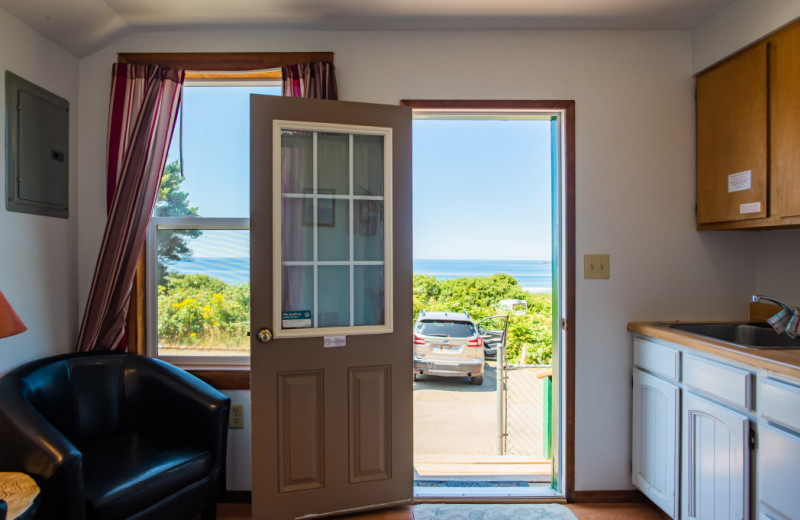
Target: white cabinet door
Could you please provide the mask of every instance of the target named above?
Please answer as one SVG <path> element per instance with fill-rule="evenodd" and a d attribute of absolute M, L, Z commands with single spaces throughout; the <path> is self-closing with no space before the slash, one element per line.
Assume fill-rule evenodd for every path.
<path fill-rule="evenodd" d="M 749 476 L 749 421 L 747 417 L 689 392 L 684 392 L 683 428 L 682 513 L 681 517 L 685 520 L 743 520 L 748 518 Z"/>
<path fill-rule="evenodd" d="M 798 494 L 798 483 L 800 483 L 800 436 L 759 423 L 758 428 L 758 490 L 759 518 L 779 520 L 790 519 L 800 519 L 800 498 Z"/>
<path fill-rule="evenodd" d="M 634 369 L 633 374 L 632 447 L 632 483 L 672 518 L 676 518 L 678 510 L 678 475 L 679 387 L 647 373 Z"/>

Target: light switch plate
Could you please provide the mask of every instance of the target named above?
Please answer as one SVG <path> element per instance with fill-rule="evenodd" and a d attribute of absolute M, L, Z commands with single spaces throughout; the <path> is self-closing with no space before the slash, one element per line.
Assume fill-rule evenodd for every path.
<path fill-rule="evenodd" d="M 586 254 L 584 257 L 584 279 L 609 279 L 610 275 L 610 258 L 608 254 Z"/>

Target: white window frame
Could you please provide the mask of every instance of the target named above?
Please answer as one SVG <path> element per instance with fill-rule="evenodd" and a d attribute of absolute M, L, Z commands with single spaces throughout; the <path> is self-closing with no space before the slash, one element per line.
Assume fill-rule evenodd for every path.
<path fill-rule="evenodd" d="M 347 335 L 393 333 L 393 314 L 392 213 L 392 128 L 312 122 L 273 120 L 272 208 L 273 262 L 273 312 L 274 334 L 275 338 L 341 336 Z M 348 201 L 349 251 L 349 261 L 319 261 L 317 257 L 318 237 L 317 222 L 313 222 L 313 261 L 282 261 L 282 199 L 284 198 L 312 199 L 314 216 L 317 212 L 318 198 L 343 200 Z M 313 195 L 299 194 L 283 194 L 281 190 L 281 138 L 283 130 L 313 131 Z M 320 132 L 349 134 L 349 193 L 345 195 L 317 195 L 317 136 Z M 320 266 L 338 266 L 350 267 L 350 326 L 328 327 L 319 327 L 316 309 L 318 304 L 317 272 Z M 283 266 L 313 266 L 314 277 L 313 320 L 310 328 L 283 328 L 282 315 L 282 270 Z M 356 200 L 378 200 L 384 203 L 384 242 L 383 261 L 357 261 L 353 259 L 354 255 L 353 213 Z M 354 164 L 353 159 L 353 135 L 382 136 L 384 145 L 383 154 L 383 177 L 384 188 L 382 196 L 353 195 Z M 384 269 L 384 324 L 354 326 L 354 266 L 382 265 Z"/>
<path fill-rule="evenodd" d="M 199 356 L 175 355 L 158 355 L 158 292 L 156 275 L 157 267 L 157 230 L 178 229 L 222 230 L 250 230 L 250 218 L 186 217 L 158 217 L 154 213 L 149 224 L 145 247 L 146 255 L 146 283 L 147 355 L 187 368 L 198 367 L 208 368 L 229 366 L 235 368 L 250 367 L 250 356 Z M 183 85 L 188 87 L 217 86 L 239 87 L 244 86 L 282 86 L 282 81 L 278 79 L 186 79 Z"/>

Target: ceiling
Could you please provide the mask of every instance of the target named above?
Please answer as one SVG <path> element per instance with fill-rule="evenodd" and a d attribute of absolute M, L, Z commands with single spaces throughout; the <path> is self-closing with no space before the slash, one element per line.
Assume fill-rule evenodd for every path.
<path fill-rule="evenodd" d="M 135 32 L 202 29 L 244 29 L 341 30 L 645 30 L 689 30 L 722 9 L 734 0 L 398 0 L 7 0 L 0 0 L 0 7 L 49 39 L 78 57 L 83 57 Z"/>

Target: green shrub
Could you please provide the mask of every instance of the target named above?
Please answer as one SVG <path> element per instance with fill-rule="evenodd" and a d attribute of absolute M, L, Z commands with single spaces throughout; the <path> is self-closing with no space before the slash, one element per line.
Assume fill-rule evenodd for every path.
<path fill-rule="evenodd" d="M 250 327 L 250 283 L 229 284 L 211 276 L 199 274 L 184 274 L 168 272 L 158 288 L 158 324 L 159 344 L 167 346 L 246 348 L 249 344 L 247 333 Z M 433 276 L 415 274 L 413 278 L 413 319 L 424 309 L 428 311 L 466 311 L 476 321 L 498 314 L 495 307 L 501 299 L 520 299 L 528 302 L 528 312 L 524 315 L 511 314 L 509 318 L 507 345 L 507 360 L 513 364 L 521 363 L 522 351 L 526 352 L 525 364 L 551 364 L 552 346 L 552 300 L 550 294 L 531 294 L 522 289 L 515 278 L 506 274 L 497 274 L 487 277 L 465 277 L 439 281 Z"/>
<path fill-rule="evenodd" d="M 225 347 L 241 348 L 249 345 L 248 331 L 250 316 L 250 288 L 248 283 L 238 284 L 228 284 L 209 275 L 168 273 L 164 279 L 164 284 L 158 286 L 158 322 L 159 344 L 176 346 Z"/>

